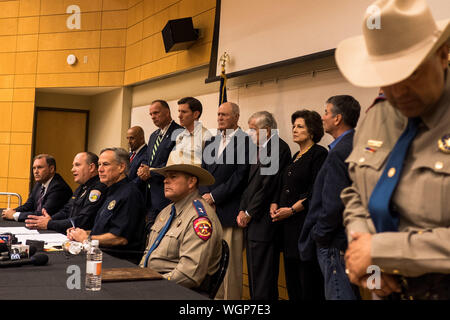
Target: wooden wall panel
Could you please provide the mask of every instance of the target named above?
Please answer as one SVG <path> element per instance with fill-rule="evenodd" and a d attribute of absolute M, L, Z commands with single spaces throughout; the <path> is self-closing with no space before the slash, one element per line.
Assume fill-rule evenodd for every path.
<path fill-rule="evenodd" d="M 34 101 L 32 102 L 13 102 L 12 106 L 11 127 L 11 132 L 32 132 L 33 128 L 34 105 Z"/>
<path fill-rule="evenodd" d="M 125 48 L 102 48 L 100 51 L 100 71 L 123 71 L 125 62 Z"/>
<path fill-rule="evenodd" d="M 90 72 L 98 72 L 99 68 L 99 49 L 88 49 L 84 50 L 72 50 L 50 51 L 40 51 L 38 55 L 38 63 L 37 70 L 38 74 L 53 73 L 67 73 Z M 77 62 L 73 65 L 67 65 L 67 56 L 70 54 L 74 54 L 77 58 Z"/>
<path fill-rule="evenodd" d="M 12 106 L 12 102 L 7 101 L 9 102 L 0 102 L 0 132 L 9 132 L 11 129 L 11 122 Z"/>
<path fill-rule="evenodd" d="M 38 33 L 39 31 L 39 21 L 40 21 L 39 17 L 22 17 L 18 19 L 17 35 L 18 34 L 31 34 Z"/>
<path fill-rule="evenodd" d="M 128 9 L 128 6 L 127 1 L 121 0 L 103 0 L 103 6 L 102 11 L 119 10 L 124 10 Z"/>
<path fill-rule="evenodd" d="M 15 35 L 17 32 L 18 23 L 18 19 L 16 18 L 7 18 L 3 19 L 0 19 L 0 35 Z"/>
<path fill-rule="evenodd" d="M 13 17 L 14 18 L 18 16 L 19 10 L 19 1 L 7 1 L 5 2 L 0 2 L 0 18 L 9 18 Z"/>
<path fill-rule="evenodd" d="M 102 48 L 111 47 L 124 47 L 126 46 L 126 42 L 127 32 L 125 29 L 117 29 L 115 30 L 102 30 L 101 35 L 101 46 Z"/>
<path fill-rule="evenodd" d="M 127 13 L 126 9 L 121 11 L 109 11 L 103 12 L 102 17 L 102 28 L 103 30 L 108 29 L 123 29 L 127 27 Z"/>
<path fill-rule="evenodd" d="M 78 31 L 80 32 L 62 33 L 40 34 L 39 39 L 39 50 L 55 50 L 74 49 L 97 48 L 100 46 L 100 31 Z"/>
<path fill-rule="evenodd" d="M 11 53 L 16 51 L 17 40 L 17 36 L 15 35 L 11 35 L 7 36 L 0 36 L 0 42 L 1 44 L 0 49 L 0 53 L 9 52 Z"/>
<path fill-rule="evenodd" d="M 16 54 L 16 59 L 15 74 L 27 74 L 34 73 L 36 72 L 37 58 L 37 52 L 21 52 Z"/>
<path fill-rule="evenodd" d="M 27 16 L 38 16 L 40 13 L 40 8 L 41 0 L 21 0 L 20 2 L 19 15 L 20 16 L 22 17 Z"/>
<path fill-rule="evenodd" d="M 70 32 L 97 30 L 101 30 L 101 20 L 102 12 L 88 12 L 82 13 L 81 24 L 81 30 L 69 30 L 66 24 L 68 16 L 67 14 L 62 15 L 58 15 L 44 16 L 40 17 L 40 23 L 39 32 L 42 33 Z M 81 37 L 84 35 L 78 35 Z"/>
<path fill-rule="evenodd" d="M 30 51 L 37 51 L 38 47 L 38 35 L 36 34 L 28 34 L 26 35 L 18 35 L 17 38 L 17 52 Z"/>

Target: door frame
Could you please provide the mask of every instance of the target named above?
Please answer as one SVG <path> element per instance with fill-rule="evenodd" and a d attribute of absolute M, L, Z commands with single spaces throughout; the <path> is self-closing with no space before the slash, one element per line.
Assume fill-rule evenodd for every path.
<path fill-rule="evenodd" d="M 36 133 L 38 117 L 38 111 L 50 111 L 63 112 L 86 113 L 86 126 L 85 135 L 84 150 L 87 151 L 88 144 L 89 124 L 89 117 L 90 113 L 89 110 L 79 109 L 62 108 L 42 107 L 35 105 L 34 112 L 33 123 L 33 127 L 31 152 L 30 167 L 30 177 L 29 190 L 31 191 L 34 185 L 34 181 L 32 169 L 32 164 L 35 152 L 36 142 Z"/>

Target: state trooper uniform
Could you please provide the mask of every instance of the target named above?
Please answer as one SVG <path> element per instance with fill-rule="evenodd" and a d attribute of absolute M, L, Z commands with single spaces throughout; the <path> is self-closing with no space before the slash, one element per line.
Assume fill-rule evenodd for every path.
<path fill-rule="evenodd" d="M 175 207 L 176 213 L 169 227 L 156 248 L 148 257 L 147 266 L 162 274 L 167 279 L 189 288 L 199 288 L 208 276 L 217 271 L 221 257 L 222 228 L 214 209 L 202 199 L 198 191 L 194 191 L 183 199 L 164 208 L 157 217 L 149 235 L 149 244 L 140 263 L 141 268 L 146 266 L 146 257 L 150 248 L 168 221 L 173 206 Z"/>
<path fill-rule="evenodd" d="M 372 263 L 379 266 L 383 272 L 401 276 L 401 284 L 410 289 L 435 282 L 447 287 L 450 283 L 450 106 L 450 82 L 447 75 L 446 87 L 438 103 L 426 114 L 422 116 L 418 132 L 411 145 L 405 160 L 399 183 L 391 199 L 392 209 L 399 218 L 398 232 L 390 232 L 376 233 L 375 227 L 368 210 L 369 199 L 386 165 L 386 160 L 406 126 L 408 119 L 390 105 L 388 101 L 381 101 L 370 110 L 356 132 L 354 142 L 354 148 L 348 159 L 350 176 L 353 181 L 353 185 L 343 190 L 341 197 L 345 204 L 344 221 L 347 231 L 366 232 L 373 234 L 371 249 Z M 422 295 L 405 297 L 428 299 L 426 289 Z M 436 295 L 434 298 L 449 298 Z"/>
<path fill-rule="evenodd" d="M 111 233 L 117 236 L 123 237 L 128 240 L 128 244 L 124 246 L 117 246 L 110 250 L 102 248 L 112 255 L 122 258 L 132 260 L 137 259 L 138 251 L 143 249 L 145 239 L 144 232 L 145 206 L 142 194 L 133 182 L 127 177 L 107 188 L 104 201 L 96 216 L 95 222 L 90 234 L 90 236 Z"/>
<path fill-rule="evenodd" d="M 51 220 L 48 222 L 47 229 L 56 231 L 65 234 L 67 229 L 72 227 L 71 219 L 76 227 L 87 230 L 92 228 L 98 210 L 102 204 L 103 199 L 106 188 L 104 184 L 99 181 L 99 176 L 97 175 L 88 180 L 85 184 L 81 185 L 77 188 L 68 202 L 60 211 L 53 215 Z"/>

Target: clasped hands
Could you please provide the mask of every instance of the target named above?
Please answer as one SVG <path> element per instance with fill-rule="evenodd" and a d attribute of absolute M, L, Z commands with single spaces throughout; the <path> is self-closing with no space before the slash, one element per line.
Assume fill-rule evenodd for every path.
<path fill-rule="evenodd" d="M 138 169 L 137 174 L 137 175 L 140 179 L 144 181 L 148 180 L 151 176 L 150 167 L 147 165 L 143 164 L 142 163 Z"/>
<path fill-rule="evenodd" d="M 352 239 L 345 254 L 346 272 L 350 281 L 354 284 L 373 291 L 377 296 L 384 297 L 389 295 L 392 293 L 401 291 L 400 285 L 394 276 L 381 272 L 380 287 L 379 289 L 372 289 L 368 288 L 367 283 L 370 274 L 367 274 L 367 269 L 372 263 L 371 253 L 372 235 L 368 233 L 351 232 Z"/>

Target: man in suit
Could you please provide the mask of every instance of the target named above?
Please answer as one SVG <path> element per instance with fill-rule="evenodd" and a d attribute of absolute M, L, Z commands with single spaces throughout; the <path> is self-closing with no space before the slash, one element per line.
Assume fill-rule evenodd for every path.
<path fill-rule="evenodd" d="M 236 218 L 238 214 L 240 201 L 247 184 L 249 166 L 249 149 L 250 137 L 238 127 L 238 122 L 240 113 L 238 104 L 227 102 L 219 106 L 218 113 L 218 126 L 219 134 L 213 137 L 211 141 L 206 143 L 202 167 L 209 171 L 215 178 L 215 183 L 212 185 L 200 187 L 199 191 L 208 204 L 214 207 L 221 223 L 223 232 L 223 239 L 229 244 L 230 256 L 228 268 L 222 285 L 216 295 L 216 299 L 237 300 L 242 299 L 242 275 L 243 229 L 237 226 Z"/>
<path fill-rule="evenodd" d="M 314 186 L 310 209 L 299 239 L 299 250 L 302 259 L 306 261 L 316 259 L 316 254 L 324 278 L 325 296 L 327 300 L 356 300 L 359 296 L 358 291 L 351 285 L 345 271 L 344 253 L 347 248 L 347 242 L 343 220 L 344 205 L 340 198 L 341 191 L 352 184 L 348 172 L 348 165 L 345 161 L 352 150 L 354 132 L 360 115 L 360 103 L 349 95 L 332 96 L 327 100 L 325 112 L 322 118 L 325 131 L 335 139 L 329 146 L 330 151 L 316 179 Z"/>
<path fill-rule="evenodd" d="M 140 167 L 142 163 L 147 163 L 147 157 L 148 159 L 147 150 L 147 144 L 145 144 L 144 130 L 139 126 L 135 126 L 128 129 L 127 133 L 127 137 L 128 143 L 130 150 L 130 168 L 128 174 L 129 179 L 136 183 L 139 187 L 145 197 L 145 184 L 142 183 L 137 174 L 137 172 Z"/>
<path fill-rule="evenodd" d="M 72 195 L 72 191 L 70 187 L 56 171 L 56 162 L 53 156 L 46 154 L 40 154 L 35 157 L 33 161 L 33 173 L 36 184 L 34 186 L 26 203 L 14 209 L 10 208 L 6 209 L 1 213 L 4 219 L 14 220 L 22 222 L 30 215 L 41 215 L 43 208 L 51 216 L 60 210 L 70 198 Z"/>
<path fill-rule="evenodd" d="M 160 168 L 166 165 L 169 155 L 175 145 L 176 136 L 184 129 L 171 119 L 170 108 L 166 101 L 162 100 L 154 100 L 149 107 L 149 113 L 153 122 L 158 128 L 150 136 L 147 149 L 147 163 L 142 163 L 137 172 L 138 177 L 145 186 L 146 192 L 146 206 L 147 210 L 146 223 L 146 231 L 149 232 L 150 228 L 153 224 L 158 213 L 170 203 L 169 199 L 165 198 L 164 193 L 164 176 L 158 173 L 150 172 L 150 168 Z"/>
<path fill-rule="evenodd" d="M 252 137 L 258 146 L 257 159 L 251 164 L 248 181 L 248 185 L 242 197 L 237 222 L 239 226 L 243 228 L 247 227 L 247 244 L 246 248 L 249 279 L 250 295 L 253 300 L 278 300 L 278 289 L 277 285 L 279 265 L 279 251 L 275 243 L 276 229 L 270 214 L 270 205 L 273 194 L 278 183 L 278 173 L 289 164 L 291 157 L 291 152 L 287 143 L 280 138 L 276 130 L 277 124 L 272 114 L 265 111 L 254 113 L 250 118 L 248 122 Z"/>

